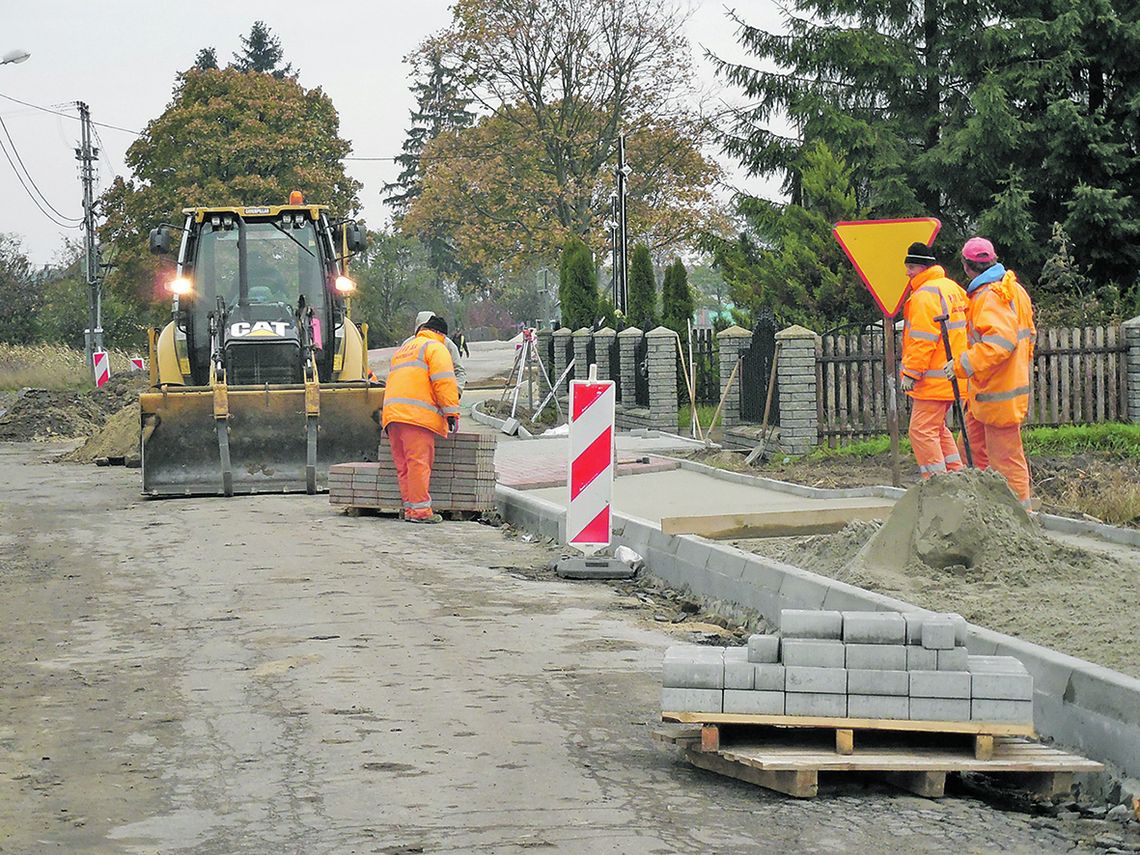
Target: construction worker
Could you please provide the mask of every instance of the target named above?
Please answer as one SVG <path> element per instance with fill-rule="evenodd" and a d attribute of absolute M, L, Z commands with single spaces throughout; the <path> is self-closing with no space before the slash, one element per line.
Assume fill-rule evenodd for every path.
<path fill-rule="evenodd" d="M 999 263 L 992 243 L 983 237 L 971 237 L 961 251 L 963 270 L 970 281 L 966 290 L 969 301 L 967 316 L 968 348 L 945 364 L 944 371 L 947 377 L 956 375 L 969 381 L 966 423 L 975 465 L 981 469 L 992 468 L 1003 475 L 1012 491 L 1026 508 L 1030 506 L 1030 475 L 1021 440 L 1020 426 L 1028 414 L 1031 371 L 1035 334 L 1032 302 L 1013 271 L 1007 270 Z"/>
<path fill-rule="evenodd" d="M 921 476 L 925 479 L 935 474 L 961 470 L 962 464 L 960 454 L 946 420 L 955 399 L 954 391 L 943 370 L 946 360 L 942 323 L 954 354 L 966 349 L 966 293 L 958 284 L 947 277 L 944 268 L 938 265 L 930 247 L 920 242 L 910 244 L 904 263 L 909 279 L 909 294 L 904 307 L 904 326 L 902 344 L 901 388 L 911 399 L 909 436 Z"/>
<path fill-rule="evenodd" d="M 453 335 L 452 340 L 456 346 L 457 352 L 466 357 L 470 357 L 470 352 L 464 331 L 460 330 Z"/>
<path fill-rule="evenodd" d="M 452 359 L 460 398 L 467 382 L 467 373 L 460 359 L 459 349 L 451 339 L 445 335 L 444 343 Z M 422 311 L 417 314 L 415 325 L 417 331 L 435 314 L 430 311 Z M 411 338 L 404 341 L 405 345 L 413 339 Z"/>
<path fill-rule="evenodd" d="M 434 457 L 436 435 L 446 437 L 459 429 L 459 397 L 454 366 L 447 348 L 447 323 L 433 314 L 417 327 L 416 335 L 398 348 L 391 360 L 383 404 L 382 427 L 388 435 L 403 502 L 404 520 L 414 523 L 439 523 L 443 518 L 432 510 L 429 488 Z"/>

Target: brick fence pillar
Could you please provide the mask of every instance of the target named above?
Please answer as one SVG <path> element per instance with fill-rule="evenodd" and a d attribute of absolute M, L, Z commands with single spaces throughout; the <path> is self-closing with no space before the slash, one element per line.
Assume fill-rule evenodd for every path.
<path fill-rule="evenodd" d="M 589 379 L 589 364 L 588 349 L 591 336 L 591 331 L 587 328 L 580 328 L 572 333 L 575 364 L 574 375 L 576 379 Z"/>
<path fill-rule="evenodd" d="M 740 356 L 751 346 L 752 335 L 749 331 L 735 325 L 718 333 L 720 389 L 724 394 L 725 399 L 722 407 L 720 420 L 722 427 L 726 429 L 739 425 L 741 421 L 741 370 L 737 369 L 736 376 L 731 386 L 724 392 L 727 383 Z"/>
<path fill-rule="evenodd" d="M 779 350 L 777 372 L 777 387 L 779 396 L 780 428 L 780 442 L 782 450 L 787 454 L 802 455 L 818 445 L 818 423 L 816 373 L 816 349 L 818 337 L 813 331 L 797 325 L 780 331 L 775 336 Z"/>
<path fill-rule="evenodd" d="M 677 367 L 678 337 L 675 332 L 662 325 L 647 333 L 650 404 L 650 420 L 651 428 L 677 434 L 678 406 L 678 372 Z"/>
<path fill-rule="evenodd" d="M 540 328 L 536 330 L 537 350 L 547 374 L 552 374 L 554 367 L 551 361 L 551 344 L 554 330 L 547 328 Z M 537 386 L 541 388 L 541 393 L 543 397 L 549 390 L 541 376 L 541 372 L 536 370 L 536 378 Z M 550 383 L 556 382 L 556 376 L 550 376 Z"/>
<path fill-rule="evenodd" d="M 634 327 L 629 327 L 617 334 L 619 348 L 621 402 L 628 407 L 636 407 L 636 348 L 643 334 L 641 329 Z"/>
<path fill-rule="evenodd" d="M 569 363 L 567 355 L 567 346 L 571 340 L 572 333 L 569 329 L 564 327 L 553 331 L 554 349 L 554 364 L 551 382 L 556 384 Z M 558 390 L 558 398 L 565 398 L 568 394 L 568 385 L 564 384 Z M 567 379 L 573 379 L 574 371 Z"/>
<path fill-rule="evenodd" d="M 1125 414 L 1129 421 L 1140 424 L 1140 316 L 1127 320 L 1122 325 L 1123 338 L 1127 349 L 1124 355 L 1126 362 L 1126 379 L 1125 398 L 1127 410 Z"/>
<path fill-rule="evenodd" d="M 610 355 L 610 348 L 616 336 L 616 332 L 610 328 L 604 327 L 593 334 L 595 345 L 595 354 L 598 378 L 602 380 L 610 379 L 611 372 Z M 620 387 L 617 391 L 620 396 Z"/>

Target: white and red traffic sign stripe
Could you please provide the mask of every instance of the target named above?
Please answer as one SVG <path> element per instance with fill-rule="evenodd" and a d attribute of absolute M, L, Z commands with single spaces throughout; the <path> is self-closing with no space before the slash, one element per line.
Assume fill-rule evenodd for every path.
<path fill-rule="evenodd" d="M 107 351 L 94 351 L 92 355 L 96 386 L 101 388 L 108 380 L 110 376 L 109 359 Z"/>
<path fill-rule="evenodd" d="M 613 442 L 616 391 L 614 381 L 578 380 L 570 382 L 570 450 L 568 464 L 569 500 L 567 514 L 567 542 L 587 555 L 609 546 L 611 534 L 611 504 L 614 469 Z"/>
<path fill-rule="evenodd" d="M 134 370 L 141 371 L 145 370 L 145 360 L 141 357 L 131 357 L 130 362 Z"/>

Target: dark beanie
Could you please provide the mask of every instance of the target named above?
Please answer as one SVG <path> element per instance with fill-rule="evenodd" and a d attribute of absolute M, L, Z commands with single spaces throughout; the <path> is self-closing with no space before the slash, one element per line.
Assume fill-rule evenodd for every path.
<path fill-rule="evenodd" d="M 445 320 L 437 315 L 434 315 L 421 325 L 420 329 L 428 329 L 439 333 L 446 336 L 448 333 L 448 326 Z"/>
<path fill-rule="evenodd" d="M 923 243 L 919 242 L 914 242 L 909 246 L 904 263 L 928 266 L 934 265 L 936 260 L 930 247 Z"/>

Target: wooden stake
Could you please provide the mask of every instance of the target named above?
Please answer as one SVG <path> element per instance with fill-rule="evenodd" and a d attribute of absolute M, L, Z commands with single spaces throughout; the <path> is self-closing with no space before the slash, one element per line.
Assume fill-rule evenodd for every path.
<path fill-rule="evenodd" d="M 683 350 L 678 337 L 676 341 L 677 348 L 680 359 L 685 382 L 685 387 L 689 398 L 691 410 L 693 417 L 692 423 L 696 425 L 696 435 L 704 442 L 704 435 L 697 416 L 697 408 L 695 400 L 695 393 L 694 386 L 686 367 Z"/>
<path fill-rule="evenodd" d="M 742 361 L 742 357 L 737 360 L 723 389 L 719 403 L 708 428 L 707 435 L 710 435 L 720 414 L 724 404 L 728 390 L 730 389 Z"/>

